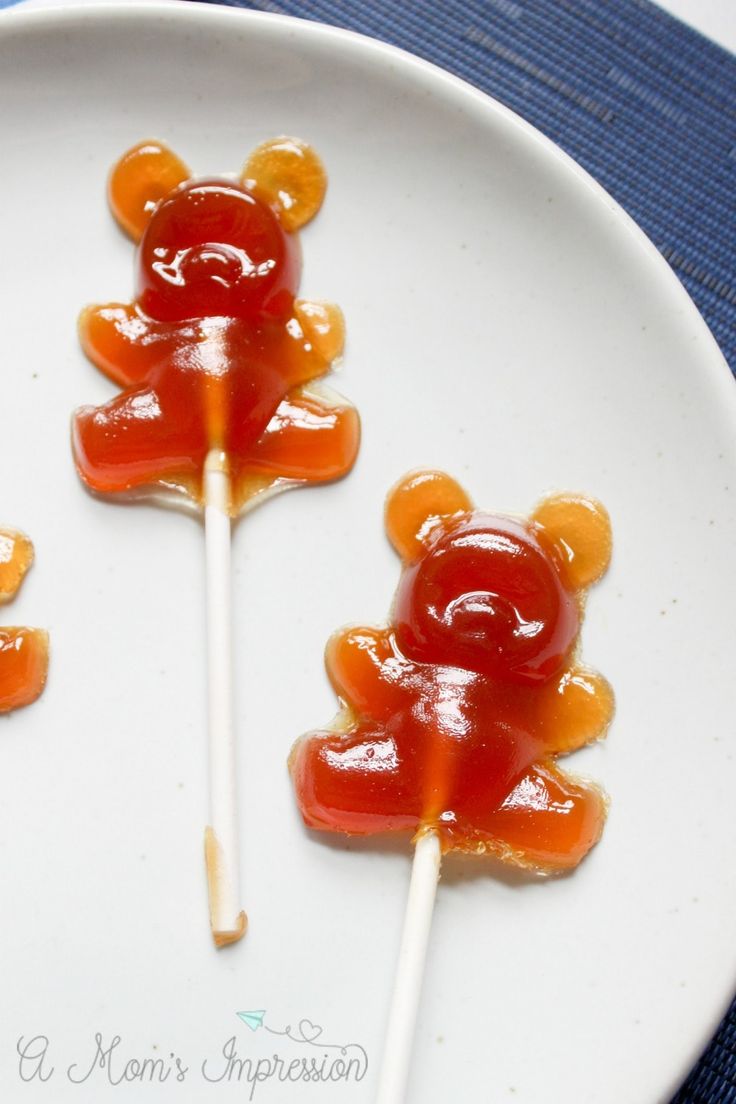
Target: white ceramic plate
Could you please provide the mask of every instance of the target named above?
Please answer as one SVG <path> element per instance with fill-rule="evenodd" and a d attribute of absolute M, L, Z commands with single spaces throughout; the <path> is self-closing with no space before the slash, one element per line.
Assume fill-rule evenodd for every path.
<path fill-rule="evenodd" d="M 406 468 L 434 464 L 460 476 L 479 504 L 523 513 L 546 489 L 586 489 L 607 503 L 615 524 L 615 565 L 588 605 L 583 656 L 610 676 L 619 708 L 608 742 L 580 754 L 571 766 L 602 781 L 613 800 L 604 840 L 574 876 L 546 882 L 490 875 L 481 863 L 448 864 L 439 895 L 411 1079 L 410 1101 L 645 1104 L 667 1099 L 718 1021 L 736 981 L 732 628 L 736 401 L 726 365 L 694 307 L 655 250 L 606 194 L 549 143 L 503 108 L 436 69 L 376 43 L 315 25 L 215 8 L 122 8 L 8 15 L 0 24 L 0 259 L 2 338 L 0 453 L 2 519 L 32 534 L 38 563 L 6 621 L 47 625 L 54 645 L 49 685 L 39 704 L 0 723 L 0 862 L 3 908 L 0 1080 L 4 1098 L 36 1101 L 245 1100 L 361 1104 L 372 1100 L 409 870 L 408 847 L 330 841 L 302 830 L 284 763 L 294 737 L 333 716 L 335 703 L 322 671 L 323 642 L 344 621 L 382 621 L 399 574 L 380 522 L 384 491 Z M 163 137 L 201 174 L 235 170 L 258 140 L 285 131 L 310 139 L 328 166 L 331 187 L 322 214 L 304 234 L 304 294 L 339 301 L 348 319 L 349 345 L 337 386 L 361 411 L 365 438 L 356 471 L 338 486 L 284 494 L 250 515 L 235 533 L 237 652 L 244 895 L 252 926 L 244 943 L 217 954 L 209 942 L 201 848 L 206 808 L 201 531 L 190 516 L 94 501 L 78 485 L 68 449 L 68 420 L 73 407 L 113 393 L 77 348 L 74 319 L 83 303 L 130 296 L 132 251 L 105 209 L 104 176 L 118 154 L 143 136 Z M 347 1084 L 254 1082 L 207 1081 L 227 1068 L 222 1049 L 232 1036 L 241 1059 L 336 1056 L 327 1045 L 358 1043 L 368 1055 L 368 1074 Z M 186 1082 L 113 1084 L 128 1059 L 175 1059 L 188 1068 Z M 21 1086 L 16 1043 L 41 1034 L 49 1039 L 44 1074 Z M 248 1029 L 235 1012 L 260 1009 L 271 1031 L 290 1027 L 300 1041 Z M 105 1049 L 119 1035 L 106 1067 L 92 1068 L 98 1031 Z"/>

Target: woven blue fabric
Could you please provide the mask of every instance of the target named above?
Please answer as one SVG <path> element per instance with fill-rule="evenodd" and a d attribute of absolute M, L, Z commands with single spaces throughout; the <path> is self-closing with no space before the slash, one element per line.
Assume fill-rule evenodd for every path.
<path fill-rule="evenodd" d="M 209 1 L 309 18 L 368 34 L 416 53 L 469 81 L 515 110 L 571 154 L 620 202 L 663 253 L 699 308 L 736 374 L 736 58 L 646 0 L 369 0 L 223 0 Z M 736 1000 L 715 1037 L 672 1104 L 736 1104 Z"/>

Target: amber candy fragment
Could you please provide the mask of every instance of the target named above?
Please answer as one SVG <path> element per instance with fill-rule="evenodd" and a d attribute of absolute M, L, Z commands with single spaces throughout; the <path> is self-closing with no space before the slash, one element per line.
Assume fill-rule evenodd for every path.
<path fill-rule="evenodd" d="M 22 627 L 1 627 L 0 632 L 0 713 L 4 713 L 29 704 L 37 699 L 45 685 L 48 663 L 48 636 L 44 630 Z M 15 530 L 0 528 L 0 603 L 8 602 L 15 596 L 33 560 L 33 547 L 31 541 L 23 534 Z"/>
<path fill-rule="evenodd" d="M 176 491 L 201 504 L 205 460 L 211 450 L 226 454 L 232 485 L 232 513 L 237 513 L 265 491 L 292 484 L 325 482 L 343 476 L 353 465 L 359 444 L 359 420 L 351 404 L 313 385 L 328 372 L 343 348 L 344 322 L 335 305 L 297 299 L 301 260 L 296 231 L 312 218 L 321 205 L 326 186 L 325 171 L 313 150 L 295 138 L 278 138 L 257 147 L 238 179 L 193 179 L 183 162 L 160 142 L 143 142 L 129 150 L 112 170 L 109 187 L 110 204 L 117 221 L 136 241 L 136 296 L 131 304 L 114 303 L 86 308 L 79 321 L 82 346 L 95 365 L 123 389 L 120 395 L 102 406 L 80 408 L 74 418 L 73 447 L 79 473 L 90 489 L 105 494 Z"/>
<path fill-rule="evenodd" d="M 0 527 L 0 604 L 10 601 L 16 594 L 26 573 L 32 564 L 34 556 L 33 545 L 27 536 L 19 531 Z"/>
<path fill-rule="evenodd" d="M 602 505 L 580 494 L 547 497 L 525 521 L 474 510 L 466 492 L 445 473 L 424 470 L 405 477 L 388 495 L 386 528 L 404 566 L 387 628 L 353 627 L 338 632 L 327 645 L 326 669 L 343 708 L 333 728 L 308 734 L 295 745 L 290 762 L 299 808 L 308 827 L 357 834 L 437 830 L 444 849 L 492 854 L 505 861 L 546 872 L 574 867 L 601 835 L 607 800 L 595 784 L 574 779 L 558 767 L 557 758 L 603 736 L 613 713 L 613 694 L 606 680 L 577 661 L 585 589 L 605 572 L 611 552 L 610 521 Z"/>

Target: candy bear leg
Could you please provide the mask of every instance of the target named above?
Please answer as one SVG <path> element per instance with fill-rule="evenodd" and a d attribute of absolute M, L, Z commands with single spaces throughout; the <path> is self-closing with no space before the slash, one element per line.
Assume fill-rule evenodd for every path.
<path fill-rule="evenodd" d="M 189 427 L 178 424 L 175 418 L 166 416 L 156 392 L 150 388 L 122 394 L 101 407 L 82 407 L 75 413 L 73 428 L 73 449 L 79 473 L 88 486 L 101 493 L 113 493 L 132 489 L 169 478 L 182 480 L 198 478 L 207 448 L 205 441 L 200 442 L 199 456 L 186 436 Z"/>
<path fill-rule="evenodd" d="M 552 871 L 575 867 L 600 837 L 606 814 L 606 801 L 602 792 L 592 785 L 576 781 L 547 763 L 532 766 L 497 810 L 489 815 L 484 824 L 476 823 L 468 839 L 449 840 L 446 846 L 463 850 L 486 849 L 520 865 Z"/>
<path fill-rule="evenodd" d="M 339 478 L 349 471 L 356 459 L 360 437 L 360 427 L 357 413 L 353 407 L 342 403 L 332 403 L 325 397 L 305 392 L 301 392 L 283 399 L 266 430 L 243 461 L 243 470 L 250 474 L 258 473 L 289 480 L 308 482 L 325 482 Z"/>
<path fill-rule="evenodd" d="M 303 737 L 295 746 L 289 763 L 301 815 L 308 827 L 351 834 L 368 834 L 416 829 L 420 818 L 421 798 L 416 772 L 410 763 L 403 762 L 395 740 L 385 729 L 364 725 L 345 734 L 333 732 L 316 732 Z"/>

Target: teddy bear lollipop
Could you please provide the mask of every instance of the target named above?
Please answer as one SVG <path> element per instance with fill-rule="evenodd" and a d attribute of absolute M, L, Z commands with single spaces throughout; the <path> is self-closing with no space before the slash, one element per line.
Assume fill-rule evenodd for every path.
<path fill-rule="evenodd" d="M 45 686 L 48 664 L 48 635 L 44 630 L 32 628 L 7 626 L 0 629 L 0 713 L 5 713 L 30 704 L 38 698 Z M 25 535 L 15 530 L 0 528 L 0 604 L 11 601 L 20 587 L 26 573 L 33 561 L 34 552 L 32 543 Z"/>
<path fill-rule="evenodd" d="M 73 428 L 73 452 L 80 476 L 91 490 L 107 495 L 171 494 L 204 510 L 206 531 L 210 723 L 210 823 L 205 839 L 212 934 L 218 947 L 242 937 L 247 920 L 239 905 L 234 746 L 231 716 L 230 519 L 272 492 L 292 485 L 324 482 L 345 475 L 356 459 L 360 427 L 354 408 L 312 382 L 327 374 L 343 346 L 344 326 L 337 306 L 297 299 L 301 258 L 296 233 L 321 207 L 326 185 L 324 170 L 314 151 L 294 138 L 280 138 L 265 143 L 252 153 L 239 179 L 194 179 L 179 158 L 159 142 L 143 142 L 126 153 L 112 170 L 109 187 L 111 210 L 122 228 L 137 242 L 135 302 L 89 307 L 79 320 L 82 345 L 93 363 L 123 389 L 109 403 L 76 411 Z"/>
<path fill-rule="evenodd" d="M 415 857 L 378 1100 L 382 1104 L 403 1102 L 413 1030 L 442 851 L 454 850 L 491 855 L 505 862 L 547 873 L 573 868 L 601 836 L 607 802 L 598 787 L 569 777 L 555 760 L 604 734 L 613 712 L 613 695 L 604 679 L 578 663 L 577 648 L 585 590 L 607 570 L 611 548 L 610 523 L 603 506 L 578 494 L 546 498 L 526 521 L 476 511 L 462 487 L 442 472 L 425 471 L 408 475 L 388 494 L 386 530 L 404 565 L 388 628 L 356 627 L 339 632 L 327 645 L 327 671 L 344 708 L 332 730 L 305 735 L 292 752 L 291 767 L 299 808 L 308 827 L 349 833 L 408 832 L 415 838 Z"/>

